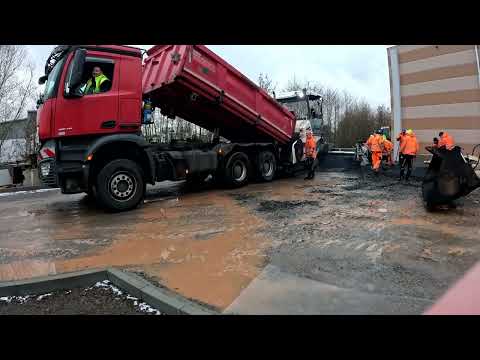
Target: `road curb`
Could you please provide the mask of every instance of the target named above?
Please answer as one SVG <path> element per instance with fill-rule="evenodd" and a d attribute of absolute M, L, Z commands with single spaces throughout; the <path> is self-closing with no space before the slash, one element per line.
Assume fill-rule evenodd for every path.
<path fill-rule="evenodd" d="M 59 290 L 67 290 L 76 287 L 83 287 L 90 286 L 100 281 L 108 280 L 116 286 L 134 296 L 154 307 L 164 314 L 171 315 L 213 315 L 217 313 L 168 290 L 160 288 L 135 274 L 127 273 L 115 268 L 109 268 L 105 269 L 93 269 L 74 272 L 56 275 L 52 275 L 23 280 L 4 282 L 0 283 L 0 297 L 11 296 L 23 296 L 35 294 L 41 294 Z"/>
<path fill-rule="evenodd" d="M 99 281 L 107 279 L 107 274 L 105 269 L 93 269 L 55 275 L 51 275 L 24 280 L 5 282 L 0 282 L 0 297 L 7 296 L 24 296 L 34 294 L 39 294 L 46 293 L 57 290 L 65 290 L 77 287 L 89 286 Z"/>
<path fill-rule="evenodd" d="M 130 294 L 143 300 L 163 313 L 174 315 L 213 315 L 217 313 L 205 307 L 183 297 L 164 288 L 159 288 L 141 277 L 135 274 L 124 272 L 118 269 L 108 267 L 107 272 L 108 279 L 119 287 L 129 292 Z"/>

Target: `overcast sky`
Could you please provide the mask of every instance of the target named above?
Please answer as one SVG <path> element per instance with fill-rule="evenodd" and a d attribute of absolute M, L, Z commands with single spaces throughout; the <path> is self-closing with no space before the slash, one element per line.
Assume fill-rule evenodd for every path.
<path fill-rule="evenodd" d="M 273 45 L 269 46 L 261 45 L 213 45 L 208 47 L 231 64 L 252 80 L 257 82 L 259 73 L 267 73 L 277 84 L 277 90 L 283 89 L 294 75 L 299 81 L 308 80 L 314 82 L 319 82 L 329 87 L 348 91 L 353 95 L 366 100 L 373 106 L 383 104 L 390 107 L 390 97 L 387 52 L 387 46 L 381 45 L 360 45 L 350 46 L 337 45 L 301 46 L 291 45 L 287 46 Z M 45 61 L 54 46 L 46 45 L 29 45 L 28 49 L 37 67 L 39 76 L 41 75 Z M 147 49 L 152 45 L 134 45 Z"/>

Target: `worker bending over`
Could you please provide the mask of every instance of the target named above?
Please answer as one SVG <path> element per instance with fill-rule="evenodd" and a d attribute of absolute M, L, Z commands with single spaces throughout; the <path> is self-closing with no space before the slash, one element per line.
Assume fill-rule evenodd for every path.
<path fill-rule="evenodd" d="M 366 143 L 370 151 L 372 158 L 372 168 L 375 174 L 378 174 L 381 163 L 383 151 L 383 144 L 384 142 L 381 130 L 379 130 L 372 136 L 370 136 Z"/>
<path fill-rule="evenodd" d="M 438 148 L 440 148 L 444 145 L 447 150 L 452 150 L 455 146 L 454 140 L 453 137 L 446 132 L 443 131 L 439 133 L 439 137 Z"/>
<path fill-rule="evenodd" d="M 317 155 L 316 142 L 311 130 L 307 130 L 306 137 L 305 147 L 306 165 L 308 172 L 304 180 L 309 180 L 314 179 L 315 175 L 316 159 Z"/>
<path fill-rule="evenodd" d="M 404 139 L 403 145 L 400 149 L 402 156 L 400 175 L 400 180 L 403 180 L 405 173 L 405 166 L 407 169 L 406 175 L 404 180 L 408 181 L 412 171 L 413 162 L 419 150 L 419 144 L 415 135 L 412 129 L 408 129 L 406 132 L 406 135 Z"/>
<path fill-rule="evenodd" d="M 384 138 L 384 143 L 383 141 L 384 149 L 384 156 L 386 156 L 387 161 L 387 165 L 392 166 L 394 165 L 393 160 L 392 151 L 393 153 L 393 143 L 392 143 L 390 138 Z"/>

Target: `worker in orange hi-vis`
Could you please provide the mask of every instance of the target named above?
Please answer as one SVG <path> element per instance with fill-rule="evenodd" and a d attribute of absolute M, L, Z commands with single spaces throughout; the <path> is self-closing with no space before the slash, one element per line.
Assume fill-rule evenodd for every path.
<path fill-rule="evenodd" d="M 448 150 L 452 150 L 455 146 L 454 140 L 452 136 L 446 132 L 443 131 L 439 133 L 439 141 L 438 146 L 440 149 L 443 145 Z"/>
<path fill-rule="evenodd" d="M 314 179 L 315 175 L 315 171 L 316 161 L 317 154 L 316 141 L 311 130 L 308 130 L 306 136 L 306 141 L 304 149 L 306 158 L 307 175 L 304 180 L 310 180 Z"/>
<path fill-rule="evenodd" d="M 406 133 L 407 129 L 406 131 L 405 127 L 397 137 L 396 139 L 399 143 L 399 149 L 400 149 L 402 148 L 405 141 Z M 399 152 L 399 162 L 401 165 L 402 161 L 402 155 L 401 150 Z"/>
<path fill-rule="evenodd" d="M 364 146 L 366 146 L 368 150 L 368 159 L 369 163 L 372 163 L 372 154 L 370 150 L 370 142 L 373 140 L 374 136 L 375 133 L 371 133 L 373 134 L 370 134 L 368 140 L 364 142 Z"/>
<path fill-rule="evenodd" d="M 381 163 L 383 150 L 383 142 L 384 142 L 381 130 L 378 130 L 374 136 L 370 136 L 366 143 L 372 155 L 372 168 L 375 174 L 378 174 Z"/>
<path fill-rule="evenodd" d="M 400 180 L 404 179 L 405 170 L 406 166 L 407 170 L 405 177 L 405 180 L 408 181 L 412 171 L 413 161 L 417 154 L 419 150 L 419 144 L 417 139 L 412 129 L 408 129 L 406 133 L 405 141 L 402 148 L 400 150 L 403 155 L 401 165 L 400 176 Z"/>
<path fill-rule="evenodd" d="M 389 166 L 393 166 L 394 165 L 393 160 L 393 154 L 392 156 L 393 148 L 393 143 L 392 143 L 390 138 L 386 138 L 383 143 L 384 147 L 384 155 L 386 155 L 387 159 L 387 163 Z"/>

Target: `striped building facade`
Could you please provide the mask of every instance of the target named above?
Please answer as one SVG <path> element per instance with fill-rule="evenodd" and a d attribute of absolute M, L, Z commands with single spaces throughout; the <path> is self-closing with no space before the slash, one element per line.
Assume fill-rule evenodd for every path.
<path fill-rule="evenodd" d="M 478 45 L 399 45 L 387 49 L 389 62 L 393 124 L 393 135 L 395 136 L 404 128 L 412 128 L 420 141 L 420 154 L 428 154 L 424 147 L 432 144 L 433 137 L 438 137 L 438 133 L 442 130 L 449 132 L 454 138 L 457 145 L 461 146 L 467 154 L 472 151 L 473 146 L 480 143 L 480 71 L 479 62 L 480 50 Z M 398 153 L 398 143 L 395 141 L 395 157 Z"/>

